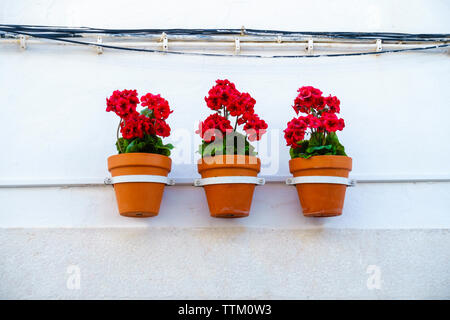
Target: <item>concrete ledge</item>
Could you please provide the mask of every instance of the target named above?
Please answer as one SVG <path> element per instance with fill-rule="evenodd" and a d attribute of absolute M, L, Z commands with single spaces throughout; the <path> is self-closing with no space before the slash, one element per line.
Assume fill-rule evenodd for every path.
<path fill-rule="evenodd" d="M 67 299 L 138 298 L 181 299 L 190 298 L 211 299 L 215 298 L 298 299 L 363 298 L 410 299 L 450 298 L 450 229 L 433 230 L 359 230 L 317 229 L 311 230 L 235 228 L 124 228 L 76 229 L 68 228 L 46 229 L 0 229 L 0 299 Z M 79 276 L 80 282 L 79 290 L 73 280 Z"/>

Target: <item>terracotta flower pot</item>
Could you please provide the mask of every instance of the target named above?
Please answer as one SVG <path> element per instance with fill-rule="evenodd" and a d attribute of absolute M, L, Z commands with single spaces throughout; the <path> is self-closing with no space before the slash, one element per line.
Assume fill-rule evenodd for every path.
<path fill-rule="evenodd" d="M 237 183 L 232 184 L 225 184 L 205 185 L 204 188 L 211 216 L 221 218 L 235 218 L 248 216 L 251 206 L 255 184 Z M 261 164 L 260 159 L 252 156 L 234 155 L 207 157 L 199 160 L 198 165 L 198 170 L 202 178 L 206 178 L 228 176 L 252 176 L 256 177 L 260 170 Z"/>
<path fill-rule="evenodd" d="M 343 205 L 347 186 L 342 184 L 315 183 L 296 184 L 297 191 L 304 216 L 323 217 L 337 216 L 342 214 Z M 324 156 L 314 156 L 308 159 L 299 158 L 291 159 L 289 162 L 290 171 L 294 177 L 305 176 L 332 176 L 348 178 L 349 173 L 352 168 L 352 161 L 351 157 L 341 156 L 322 155 Z"/>
<path fill-rule="evenodd" d="M 163 183 L 143 182 L 127 182 L 125 183 L 118 183 L 114 185 L 117 202 L 120 214 L 124 216 L 135 217 L 149 217 L 158 215 L 161 202 L 165 186 Z M 171 159 L 165 155 L 146 153 L 127 153 L 110 156 L 108 159 L 108 169 L 111 173 L 112 177 L 127 175 L 154 175 L 167 176 L 171 169 Z"/>

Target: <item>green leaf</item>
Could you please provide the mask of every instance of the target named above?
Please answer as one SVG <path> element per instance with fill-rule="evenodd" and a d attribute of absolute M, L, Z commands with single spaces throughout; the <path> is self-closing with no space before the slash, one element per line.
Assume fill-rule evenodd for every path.
<path fill-rule="evenodd" d="M 116 146 L 120 154 L 121 153 L 129 153 L 133 152 L 144 153 L 154 153 L 169 156 L 171 152 L 171 150 L 175 147 L 171 144 L 164 144 L 161 138 L 155 135 L 146 135 L 142 138 L 127 139 L 121 138 L 116 142 Z M 119 144 L 122 151 L 121 152 L 119 148 Z"/>
<path fill-rule="evenodd" d="M 129 143 L 125 151 L 125 153 L 135 152 L 134 151 L 137 139 L 135 139 L 130 142 L 132 143 Z"/>
<path fill-rule="evenodd" d="M 149 118 L 151 118 L 153 115 L 153 110 L 149 109 L 150 108 L 147 108 L 143 109 L 140 113 L 140 114 L 144 115 Z"/>
<path fill-rule="evenodd" d="M 290 155 L 291 159 L 302 157 L 303 158 L 305 157 L 305 153 L 308 148 L 309 144 L 309 140 L 301 140 L 303 141 L 299 141 L 296 143 L 300 146 L 299 147 L 290 149 Z"/>
<path fill-rule="evenodd" d="M 341 145 L 336 148 L 336 153 L 334 154 L 339 155 L 347 156 L 347 154 L 346 154 L 344 146 Z"/>
<path fill-rule="evenodd" d="M 232 132 L 234 133 L 227 134 L 224 139 L 217 139 L 212 142 L 208 142 L 202 141 L 198 151 L 202 157 L 207 156 L 211 156 L 227 154 L 238 155 L 249 155 L 253 156 L 257 155 L 255 148 L 251 145 L 246 136 L 242 134 L 237 132 Z"/>
<path fill-rule="evenodd" d="M 325 150 L 332 150 L 332 146 L 330 145 L 326 145 L 322 146 L 313 146 L 309 147 L 306 149 L 306 153 L 313 154 L 311 153 L 317 152 L 321 153 L 322 152 Z"/>
<path fill-rule="evenodd" d="M 319 132 L 314 132 L 313 134 L 312 132 L 309 142 L 309 146 L 319 146 L 323 145 L 324 135 L 323 133 Z"/>
<path fill-rule="evenodd" d="M 203 142 L 201 146 L 200 147 L 201 155 L 202 157 L 207 156 L 216 156 L 214 155 L 221 153 L 218 151 L 223 150 L 223 145 L 221 144 L 219 145 L 216 141 L 214 142 L 208 142 L 210 143 Z"/>
<path fill-rule="evenodd" d="M 127 147 L 129 142 L 125 139 L 123 138 L 119 138 L 116 143 L 116 147 L 119 154 L 122 153 L 124 153 Z"/>
<path fill-rule="evenodd" d="M 298 158 L 300 155 L 299 148 L 290 148 L 290 151 L 289 149 L 291 159 Z"/>
<path fill-rule="evenodd" d="M 340 142 L 335 132 L 332 132 L 328 134 L 326 138 L 326 143 L 331 144 L 335 149 L 334 153 L 332 154 L 338 155 L 342 155 L 346 156 L 345 149 L 343 145 Z"/>
<path fill-rule="evenodd" d="M 297 148 L 290 148 L 290 155 L 292 159 L 297 158 L 303 158 L 307 159 L 313 156 L 322 155 L 346 155 L 344 147 L 341 145 L 335 132 L 328 133 L 325 137 L 324 133 L 318 132 L 311 133 L 310 140 L 303 140 L 296 143 L 300 146 Z"/>

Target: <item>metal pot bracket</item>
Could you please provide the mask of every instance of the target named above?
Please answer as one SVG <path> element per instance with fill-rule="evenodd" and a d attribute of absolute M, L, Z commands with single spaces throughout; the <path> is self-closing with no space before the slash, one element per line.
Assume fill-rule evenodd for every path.
<path fill-rule="evenodd" d="M 122 176 L 109 177 L 105 178 L 104 183 L 107 185 L 112 185 L 120 183 L 140 182 L 155 183 L 162 183 L 168 185 L 175 185 L 175 180 L 167 177 L 166 176 L 152 175 L 120 175 Z"/>
<path fill-rule="evenodd" d="M 252 176 L 221 176 L 219 177 L 212 177 L 208 178 L 196 179 L 194 181 L 194 186 L 198 187 L 202 187 L 207 185 L 224 184 L 248 184 L 263 185 L 265 184 L 265 180 L 266 179 Z"/>
<path fill-rule="evenodd" d="M 286 181 L 286 185 L 307 184 L 315 183 L 336 184 L 340 184 L 345 185 L 348 187 L 352 187 L 356 186 L 356 180 L 343 177 L 329 176 L 298 176 L 300 177 L 295 177 L 287 178 Z"/>

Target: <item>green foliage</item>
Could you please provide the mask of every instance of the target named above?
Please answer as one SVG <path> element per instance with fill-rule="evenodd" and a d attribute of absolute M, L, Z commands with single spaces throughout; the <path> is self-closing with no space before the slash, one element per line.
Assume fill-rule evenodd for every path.
<path fill-rule="evenodd" d="M 171 144 L 163 144 L 162 140 L 160 137 L 153 135 L 146 135 L 142 138 L 126 139 L 120 137 L 116 143 L 116 146 L 119 153 L 152 153 L 170 156 L 171 150 L 175 147 Z"/>
<path fill-rule="evenodd" d="M 313 132 L 309 140 L 303 140 L 298 143 L 300 147 L 290 149 L 290 155 L 292 159 L 300 157 L 305 159 L 309 158 L 313 156 L 322 155 L 341 155 L 346 156 L 344 146 L 340 143 L 338 138 L 335 132 L 332 132 L 325 134 L 321 132 Z"/>
<path fill-rule="evenodd" d="M 171 150 L 175 147 L 171 144 L 164 144 L 161 138 L 155 135 L 151 135 L 145 134 L 143 138 L 124 139 L 123 137 L 118 138 L 116 145 L 119 154 L 124 153 L 152 153 L 170 156 Z M 149 118 L 153 118 L 153 111 L 147 108 L 145 108 L 139 113 Z"/>
<path fill-rule="evenodd" d="M 148 108 L 145 108 L 139 113 L 146 116 L 149 118 L 152 118 L 153 112 L 154 111 Z"/>
<path fill-rule="evenodd" d="M 226 134 L 225 139 L 217 139 L 212 142 L 208 142 L 202 141 L 198 151 L 202 157 L 206 156 L 225 155 L 245 155 L 256 156 L 257 154 L 254 148 L 247 139 L 246 135 L 236 132 L 230 134 Z"/>

